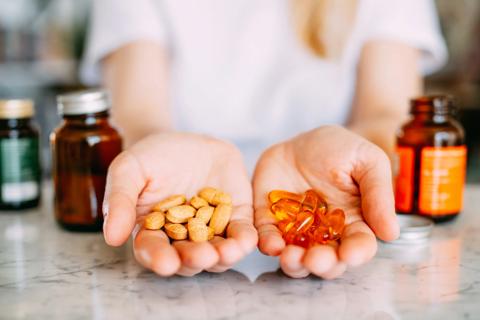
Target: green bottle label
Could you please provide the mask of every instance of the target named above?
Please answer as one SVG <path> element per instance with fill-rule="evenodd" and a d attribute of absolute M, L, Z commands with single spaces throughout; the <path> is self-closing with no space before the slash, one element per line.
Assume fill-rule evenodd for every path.
<path fill-rule="evenodd" d="M 36 199 L 39 195 L 40 190 L 39 185 L 40 179 L 39 156 L 39 144 L 37 138 L 10 138 L 8 139 L 0 139 L 0 185 L 1 183 L 0 201 L 3 203 L 22 202 Z"/>

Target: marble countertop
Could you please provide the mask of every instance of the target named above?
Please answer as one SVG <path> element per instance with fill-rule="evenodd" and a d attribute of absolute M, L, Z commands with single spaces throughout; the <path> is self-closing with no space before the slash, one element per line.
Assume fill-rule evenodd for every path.
<path fill-rule="evenodd" d="M 480 318 L 480 186 L 467 186 L 465 210 L 455 222 L 435 227 L 431 238 L 424 244 L 404 245 L 380 244 L 378 254 L 369 264 L 349 271 L 337 280 L 325 281 L 312 277 L 299 280 L 289 279 L 277 270 L 279 264 L 275 258 L 266 257 L 257 252 L 250 255 L 232 270 L 221 274 L 203 273 L 192 278 L 161 278 L 137 265 L 132 256 L 130 244 L 120 248 L 112 248 L 105 245 L 101 234 L 82 234 L 63 231 L 54 222 L 51 204 L 51 191 L 46 187 L 42 209 L 18 213 L 0 213 L 0 319 L 134 319 L 138 318 L 193 319 L 353 319 L 433 319 L 437 318 L 470 319 Z"/>

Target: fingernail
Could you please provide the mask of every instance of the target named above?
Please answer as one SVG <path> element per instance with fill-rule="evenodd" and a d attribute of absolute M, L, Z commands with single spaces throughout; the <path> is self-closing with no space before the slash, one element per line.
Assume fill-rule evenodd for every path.
<path fill-rule="evenodd" d="M 150 266 L 151 266 L 152 259 L 147 250 L 143 250 L 141 249 L 138 254 L 139 254 L 139 258 L 142 260 L 145 265 Z"/>
<path fill-rule="evenodd" d="M 107 201 L 104 201 L 102 207 L 102 211 L 104 219 L 107 217 L 109 210 L 109 206 Z"/>
<path fill-rule="evenodd" d="M 103 232 L 103 233 L 105 241 L 107 240 L 106 229 L 106 221 L 104 218 L 103 224 L 103 228 L 102 226 Z"/>

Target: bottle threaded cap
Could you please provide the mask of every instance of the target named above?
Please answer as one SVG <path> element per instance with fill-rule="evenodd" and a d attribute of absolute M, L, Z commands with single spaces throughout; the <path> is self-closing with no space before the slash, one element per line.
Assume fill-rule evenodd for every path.
<path fill-rule="evenodd" d="M 9 119 L 28 118 L 33 117 L 34 113 L 34 101 L 27 99 L 11 99 L 9 100 L 0 100 L 0 119 Z"/>
<path fill-rule="evenodd" d="M 107 91 L 100 89 L 94 89 L 92 90 L 87 90 L 79 91 L 61 95 L 57 97 L 58 114 L 62 116 L 65 115 L 79 115 L 95 113 L 106 111 L 110 108 L 110 98 Z"/>

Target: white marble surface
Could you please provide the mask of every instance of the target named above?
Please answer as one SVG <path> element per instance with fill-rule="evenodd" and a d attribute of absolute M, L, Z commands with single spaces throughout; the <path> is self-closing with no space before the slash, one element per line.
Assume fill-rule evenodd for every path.
<path fill-rule="evenodd" d="M 480 319 L 480 186 L 468 186 L 466 196 L 466 207 L 462 215 L 453 223 L 435 227 L 432 238 L 426 244 L 407 246 L 381 244 L 378 255 L 372 262 L 362 267 L 350 270 L 342 277 L 333 281 L 324 281 L 312 277 L 300 280 L 289 279 L 277 270 L 277 260 L 255 253 L 240 263 L 234 271 L 217 274 L 204 273 L 192 278 L 160 278 L 138 266 L 132 257 L 130 245 L 120 248 L 110 248 L 104 244 L 101 234 L 80 234 L 63 231 L 54 223 L 50 201 L 51 194 L 47 188 L 42 209 L 23 213 L 0 214 L 0 319 L 177 319 L 437 319 Z"/>

